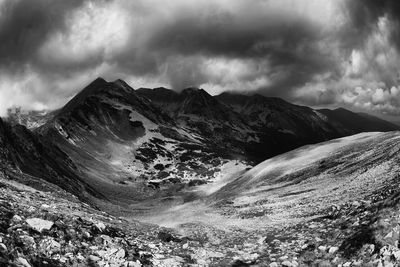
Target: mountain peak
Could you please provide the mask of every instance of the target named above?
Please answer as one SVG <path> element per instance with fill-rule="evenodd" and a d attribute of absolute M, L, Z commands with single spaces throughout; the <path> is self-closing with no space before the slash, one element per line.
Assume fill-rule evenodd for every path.
<path fill-rule="evenodd" d="M 199 91 L 203 89 L 201 89 L 194 87 L 187 87 L 189 88 L 185 88 L 184 91 L 183 89 L 181 93 L 186 94 L 198 92 L 201 92 Z"/>
<path fill-rule="evenodd" d="M 334 111 L 343 112 L 353 112 L 349 110 L 342 107 L 340 107 L 333 110 L 336 110 Z"/>
<path fill-rule="evenodd" d="M 87 98 L 88 97 L 98 92 L 108 86 L 109 83 L 107 81 L 100 77 L 98 77 L 93 81 L 89 84 L 82 90 L 71 100 L 60 110 L 59 114 L 67 112 L 69 112 L 75 107 L 83 103 Z"/>
<path fill-rule="evenodd" d="M 125 82 L 125 81 L 121 79 L 118 79 L 116 80 L 112 83 L 120 87 L 127 88 L 131 88 L 131 86 L 129 86 L 129 84 Z"/>
<path fill-rule="evenodd" d="M 95 85 L 106 84 L 108 83 L 105 79 L 101 77 L 98 77 L 90 83 L 89 86 L 91 85 Z"/>
<path fill-rule="evenodd" d="M 200 96 L 208 98 L 213 98 L 208 92 L 201 88 L 191 87 L 185 89 L 180 93 L 182 96 L 189 97 L 195 97 Z"/>

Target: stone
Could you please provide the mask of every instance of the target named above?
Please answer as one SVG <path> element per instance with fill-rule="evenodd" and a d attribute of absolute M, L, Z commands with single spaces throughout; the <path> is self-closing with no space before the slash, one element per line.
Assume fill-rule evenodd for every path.
<path fill-rule="evenodd" d="M 273 262 L 271 263 L 270 263 L 269 267 L 278 267 L 279 266 L 278 263 L 274 262 Z"/>
<path fill-rule="evenodd" d="M 281 266 L 288 267 L 292 267 L 292 263 L 289 261 L 285 261 L 281 263 L 283 265 Z"/>
<path fill-rule="evenodd" d="M 40 233 L 44 230 L 50 230 L 54 223 L 51 221 L 45 220 L 38 218 L 31 218 L 26 220 L 27 224 L 33 229 L 39 232 Z"/>
<path fill-rule="evenodd" d="M 5 244 L 1 243 L 0 244 L 0 252 L 4 252 L 3 253 L 7 251 L 7 248 Z"/>
<path fill-rule="evenodd" d="M 174 237 L 171 233 L 164 231 L 160 231 L 158 234 L 158 238 L 164 242 L 178 242 L 181 240 L 178 238 Z"/>
<path fill-rule="evenodd" d="M 322 245 L 318 247 L 318 250 L 322 252 L 324 252 L 328 249 L 327 248 L 326 246 L 322 246 Z"/>
<path fill-rule="evenodd" d="M 42 204 L 41 207 L 43 209 L 49 209 L 50 207 L 50 205 L 46 204 Z"/>
<path fill-rule="evenodd" d="M 19 215 L 15 215 L 12 217 L 12 221 L 14 222 L 18 222 L 22 221 L 22 219 Z"/>
<path fill-rule="evenodd" d="M 76 258 L 79 262 L 83 262 L 85 260 L 85 256 L 84 258 L 79 252 L 76 257 Z"/>
<path fill-rule="evenodd" d="M 119 249 L 117 253 L 115 255 L 116 258 L 125 258 L 125 256 L 126 254 L 124 249 Z"/>
<path fill-rule="evenodd" d="M 367 250 L 368 253 L 371 254 L 375 251 L 375 245 L 374 244 L 370 244 Z"/>
<path fill-rule="evenodd" d="M 89 261 L 96 263 L 97 262 L 101 260 L 102 259 L 94 255 L 89 255 Z"/>
<path fill-rule="evenodd" d="M 21 257 L 18 257 L 16 261 L 17 266 L 26 267 L 32 267 L 26 259 Z"/>
<path fill-rule="evenodd" d="M 400 259 L 400 251 L 396 251 L 391 254 L 393 255 L 395 259 L 399 261 Z"/>
<path fill-rule="evenodd" d="M 325 261 L 320 262 L 318 265 L 318 267 L 331 267 L 332 265 L 330 262 L 325 260 Z"/>
<path fill-rule="evenodd" d="M 40 242 L 38 246 L 39 248 L 39 252 L 40 250 L 42 254 L 50 255 L 60 251 L 61 247 L 61 244 L 53 239 L 49 237 L 42 240 Z"/>
<path fill-rule="evenodd" d="M 339 249 L 338 247 L 330 247 L 328 251 L 328 253 L 332 254 L 336 253 Z"/>
<path fill-rule="evenodd" d="M 21 235 L 20 237 L 19 235 L 17 239 L 20 244 L 22 244 L 24 249 L 27 250 L 31 251 L 36 250 L 36 244 L 34 238 L 30 236 L 26 235 Z"/>
<path fill-rule="evenodd" d="M 140 267 L 143 265 L 138 261 L 129 261 L 127 265 L 129 267 Z"/>
<path fill-rule="evenodd" d="M 83 232 L 83 236 L 87 239 L 91 237 L 91 234 L 89 232 L 85 231 Z"/>
<path fill-rule="evenodd" d="M 101 222 L 99 222 L 95 224 L 95 227 L 101 232 L 103 232 L 106 228 L 105 224 Z"/>

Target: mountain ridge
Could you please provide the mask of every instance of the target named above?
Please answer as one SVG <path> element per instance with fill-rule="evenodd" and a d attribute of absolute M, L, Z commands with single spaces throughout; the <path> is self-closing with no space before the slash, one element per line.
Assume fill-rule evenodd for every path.
<path fill-rule="evenodd" d="M 224 266 L 240 266 L 261 265 L 284 266 L 341 264 L 346 266 L 377 261 L 395 262 L 398 251 L 396 238 L 398 234 L 399 162 L 397 155 L 399 132 L 371 132 L 341 137 L 358 131 L 379 129 L 389 130 L 391 126 L 373 117 L 344 110 L 317 110 L 292 104 L 280 99 L 257 96 L 211 96 L 207 92 L 191 88 L 180 94 L 163 88 L 150 91 L 143 89 L 135 90 L 122 80 L 110 82 L 97 78 L 56 113 L 52 113 L 43 125 L 31 131 L 21 125 L 0 121 L 0 238 L 0 264 L 27 262 L 35 266 L 93 266 L 104 264 L 120 266 L 185 266 L 190 264 Z M 37 227 L 36 222 L 45 224 L 45 231 Z"/>
<path fill-rule="evenodd" d="M 361 115 L 348 111 L 340 110 L 336 111 L 318 110 L 292 104 L 279 98 L 270 98 L 258 95 L 249 96 L 226 93 L 216 96 L 212 96 L 202 89 L 188 88 L 179 93 L 165 88 L 146 89 L 142 88 L 135 90 L 122 80 L 108 82 L 101 78 L 97 78 L 74 97 L 49 120 L 34 132 L 53 143 L 69 156 L 77 168 L 77 172 L 82 182 L 102 195 L 110 195 L 114 203 L 140 201 L 173 193 L 194 185 L 212 182 L 219 174 L 225 165 L 235 162 L 249 166 L 301 146 L 325 141 L 360 132 L 365 128 L 354 128 L 351 123 L 343 122 L 332 114 L 349 112 L 352 116 L 344 117 L 358 120 Z M 362 121 L 373 123 L 378 119 L 364 116 Z M 381 130 L 370 126 L 368 130 Z M 132 197 L 130 192 L 136 192 L 136 196 Z M 385 127 L 389 124 L 381 124 Z"/>

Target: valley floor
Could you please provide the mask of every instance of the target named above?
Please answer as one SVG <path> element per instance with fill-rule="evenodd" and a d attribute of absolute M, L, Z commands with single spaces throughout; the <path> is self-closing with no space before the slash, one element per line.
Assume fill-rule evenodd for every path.
<path fill-rule="evenodd" d="M 29 178 L 17 173 L 5 173 L 0 179 L 0 264 L 14 266 L 254 266 L 398 266 L 400 262 L 399 238 L 400 234 L 399 184 L 400 172 L 400 133 L 365 133 L 298 149 L 266 161 L 248 171 L 239 168 L 219 177 L 213 185 L 203 185 L 168 200 L 164 199 L 147 203 L 145 207 L 136 204 L 113 210 L 113 216 L 82 203 L 71 195 L 43 181 L 41 185 L 23 186 Z M 152 206 L 163 207 L 152 210 Z"/>

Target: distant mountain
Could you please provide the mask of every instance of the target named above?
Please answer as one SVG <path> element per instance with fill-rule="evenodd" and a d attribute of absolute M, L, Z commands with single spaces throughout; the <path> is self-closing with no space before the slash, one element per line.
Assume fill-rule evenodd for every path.
<path fill-rule="evenodd" d="M 255 151 L 258 158 L 266 158 L 268 151 L 277 151 L 281 153 L 285 152 L 305 144 L 315 143 L 341 136 L 340 131 L 327 122 L 325 117 L 318 112 L 308 107 L 294 105 L 279 98 L 267 97 L 258 94 L 252 95 L 244 95 L 228 93 L 222 93 L 214 98 L 231 108 L 241 115 L 252 127 L 258 134 L 260 142 L 254 143 L 248 152 Z M 268 156 L 273 156 L 279 153 L 275 153 Z"/>
<path fill-rule="evenodd" d="M 316 110 L 307 107 L 292 104 L 280 98 L 266 97 L 258 94 L 252 95 L 244 95 L 225 92 L 214 97 L 201 89 L 189 88 L 179 93 L 165 88 L 147 89 L 143 88 L 136 90 L 139 95 L 148 99 L 155 105 L 167 113 L 179 126 L 190 128 L 209 142 L 213 142 L 216 146 L 225 147 L 247 158 L 258 162 L 269 157 L 285 152 L 303 145 L 317 143 L 335 138 L 366 131 L 387 131 L 398 130 L 399 127 L 375 117 L 368 115 L 363 116 L 349 111 L 341 116 L 340 111 Z"/>
<path fill-rule="evenodd" d="M 348 135 L 362 132 L 383 131 L 381 132 L 400 130 L 400 126 L 394 124 L 371 115 L 364 113 L 355 113 L 343 108 L 340 108 L 332 110 L 326 109 L 321 109 L 317 111 L 323 114 L 327 117 L 329 123 L 333 125 L 336 128 L 340 130 L 343 135 Z"/>
<path fill-rule="evenodd" d="M 149 89 L 141 89 L 135 90 L 138 94 L 148 99 L 156 106 L 169 115 L 176 123 L 179 127 L 188 129 L 202 138 L 203 142 L 212 143 L 216 146 L 222 148 L 227 148 L 238 154 L 243 154 L 243 148 L 252 136 L 255 137 L 255 133 L 242 116 L 210 95 L 204 89 L 188 88 L 179 93 L 164 88 L 155 90 Z"/>
<path fill-rule="evenodd" d="M 164 88 L 150 89 L 142 89 L 135 90 L 140 95 L 146 97 L 152 101 L 152 103 L 156 105 L 168 113 L 173 119 L 182 119 L 186 117 L 196 118 L 203 121 L 207 120 L 211 120 L 220 124 L 238 124 L 243 125 L 244 123 L 238 115 L 202 89 L 192 88 L 188 88 L 179 93 Z"/>
<path fill-rule="evenodd" d="M 58 111 L 49 111 L 45 110 L 41 111 L 26 111 L 21 109 L 21 107 L 15 107 L 13 108 L 9 108 L 7 111 L 6 121 L 12 124 L 20 124 L 25 126 L 29 129 L 35 129 L 43 125 L 54 116 L 54 114 Z"/>

